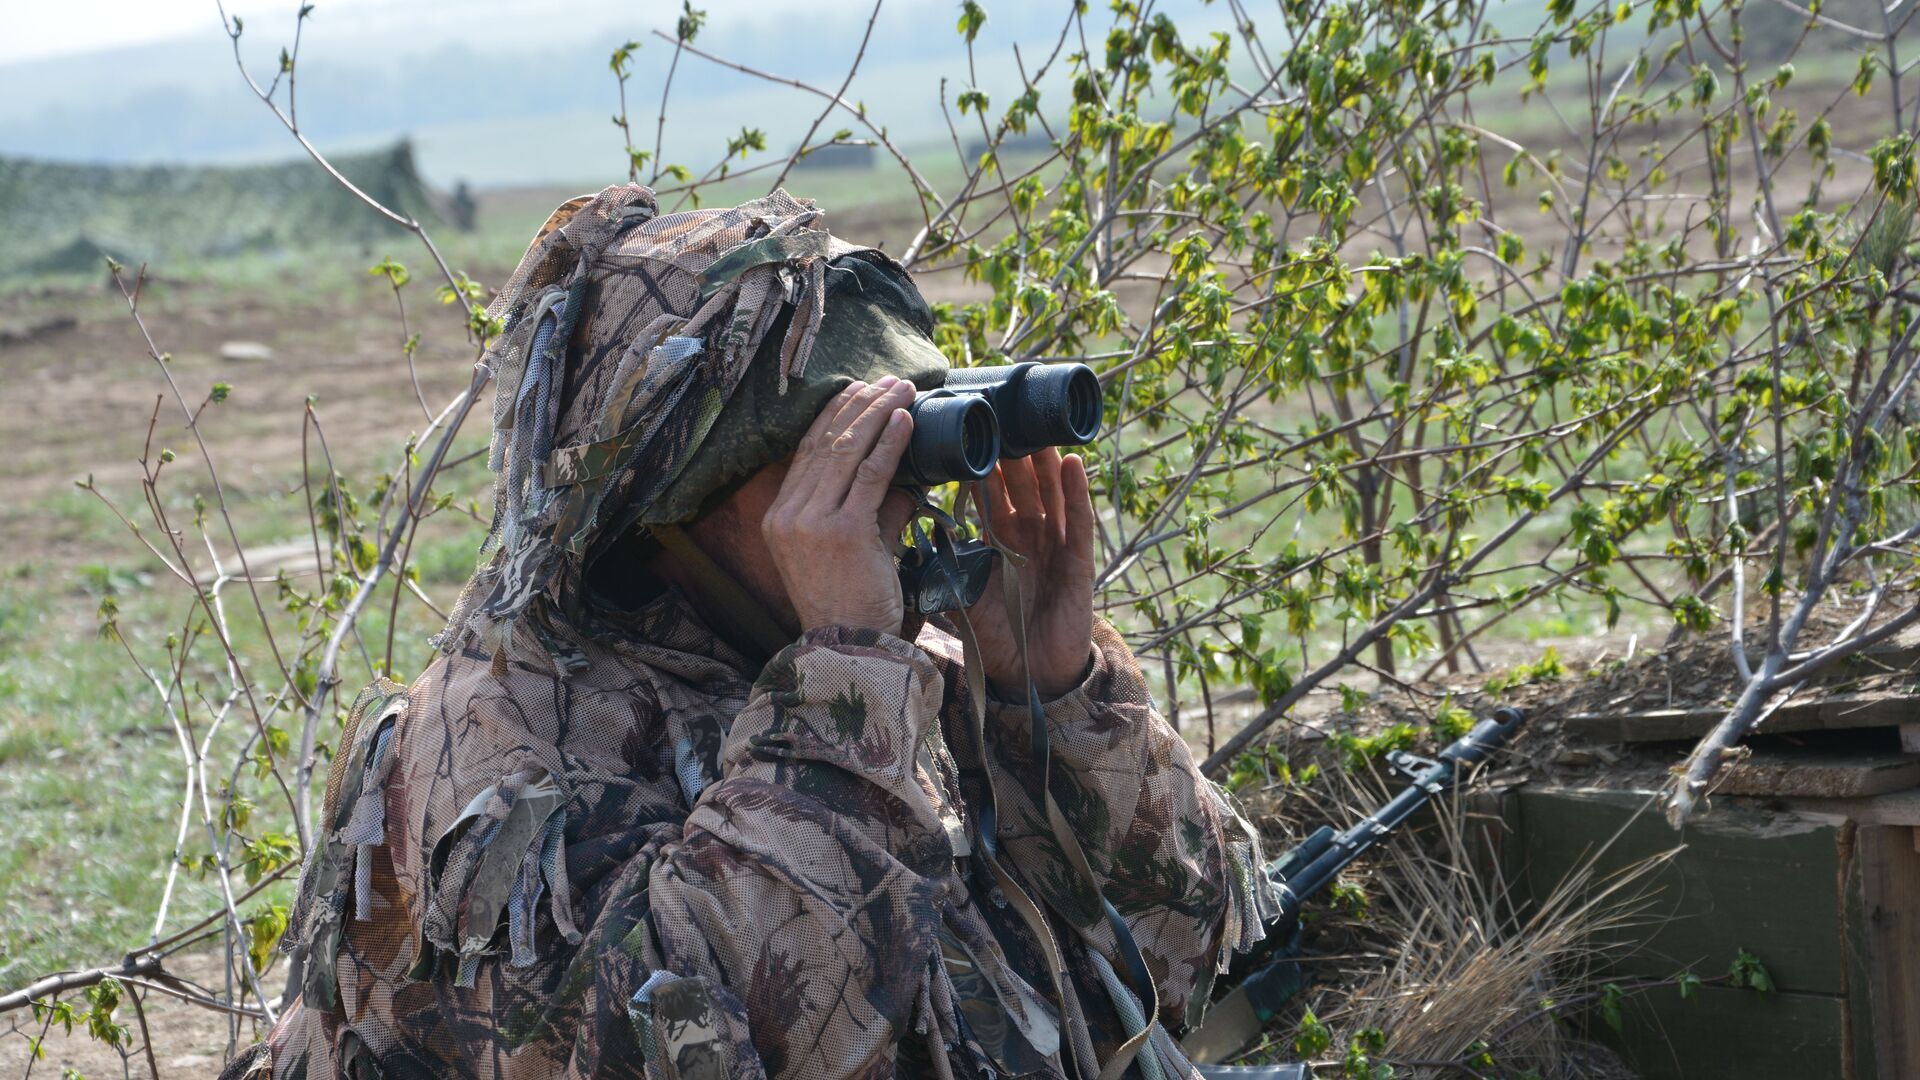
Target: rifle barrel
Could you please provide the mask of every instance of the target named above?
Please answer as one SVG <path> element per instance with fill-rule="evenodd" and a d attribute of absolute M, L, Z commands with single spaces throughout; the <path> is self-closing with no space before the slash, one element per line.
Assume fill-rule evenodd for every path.
<path fill-rule="evenodd" d="M 1409 773 L 1409 784 L 1376 811 L 1341 833 L 1326 836 L 1331 831 L 1324 826 L 1298 847 L 1270 865 L 1269 874 L 1279 887 L 1282 912 L 1276 923 L 1283 926 L 1295 919 L 1303 902 L 1330 885 L 1336 876 L 1369 848 L 1385 838 L 1434 797 L 1453 786 L 1462 766 L 1479 762 L 1509 739 L 1524 722 L 1524 714 L 1514 708 L 1502 708 L 1444 749 L 1437 759 Z"/>
<path fill-rule="evenodd" d="M 1428 761 L 1397 752 L 1389 758 L 1396 768 L 1408 775 L 1411 782 L 1371 815 L 1342 833 L 1324 825 L 1264 870 L 1274 885 L 1281 913 L 1266 924 L 1267 937 L 1249 952 L 1233 958 L 1228 976 L 1240 980 L 1199 1027 L 1187 1035 L 1183 1043 L 1198 1061 L 1216 1061 L 1246 1044 L 1308 980 L 1293 956 L 1300 944 L 1300 912 L 1305 901 L 1329 886 L 1341 870 L 1403 823 L 1422 806 L 1451 787 L 1467 769 L 1507 742 L 1525 720 L 1519 711 L 1503 707 Z"/>

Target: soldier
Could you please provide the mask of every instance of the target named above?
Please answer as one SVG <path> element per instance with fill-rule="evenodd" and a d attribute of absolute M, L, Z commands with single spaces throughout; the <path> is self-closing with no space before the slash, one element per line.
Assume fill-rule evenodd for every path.
<path fill-rule="evenodd" d="M 546 224 L 492 309 L 509 327 L 494 346 L 496 513 L 483 561 L 438 643 L 439 655 L 409 688 L 383 681 L 363 692 L 341 737 L 288 935 L 295 998 L 263 1043 L 229 1065 L 227 1077 L 575 1077 L 728 1078 L 1192 1076 L 1170 1033 L 1195 1020 L 1230 952 L 1254 944 L 1271 909 L 1255 837 L 1154 709 L 1130 650 L 1092 611 L 1094 513 L 1082 460 L 1049 449 L 1002 465 L 981 489 L 999 542 L 1025 555 L 1023 613 L 995 586 L 961 621 L 906 619 L 892 549 L 917 504 L 891 480 L 910 435 L 913 393 L 945 377 L 928 309 L 902 269 L 884 254 L 831 237 L 814 205 L 778 193 L 734 209 L 658 215 L 650 191 L 632 184 L 566 203 Z"/>

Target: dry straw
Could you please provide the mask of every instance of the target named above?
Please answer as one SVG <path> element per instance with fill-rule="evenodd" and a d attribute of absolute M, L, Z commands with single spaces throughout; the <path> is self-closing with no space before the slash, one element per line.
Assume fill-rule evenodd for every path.
<path fill-rule="evenodd" d="M 1393 1077 L 1524 1076 L 1593 1080 L 1634 1075 L 1610 1052 L 1582 1036 L 1580 1026 L 1565 1021 L 1606 996 L 1604 972 L 1649 920 L 1650 875 L 1680 851 L 1678 847 L 1607 873 L 1598 869 L 1619 833 L 1600 844 L 1546 894 L 1530 901 L 1515 893 L 1514 859 L 1501 857 L 1505 826 L 1495 809 L 1501 796 L 1481 784 L 1434 804 L 1434 812 L 1349 872 L 1337 896 L 1315 905 L 1307 952 L 1318 983 L 1302 998 L 1331 1036 L 1331 1050 L 1343 1066 L 1357 1038 L 1373 1067 L 1393 1066 Z M 1260 802 L 1280 796 L 1263 819 L 1296 836 L 1317 823 L 1355 821 L 1383 801 L 1391 783 L 1377 772 L 1327 768 L 1311 784 L 1271 789 Z M 1290 1057 L 1295 1029 L 1285 1025 L 1272 1032 L 1259 1056 Z M 1377 1050 L 1364 1047 L 1370 1030 L 1381 1036 Z"/>

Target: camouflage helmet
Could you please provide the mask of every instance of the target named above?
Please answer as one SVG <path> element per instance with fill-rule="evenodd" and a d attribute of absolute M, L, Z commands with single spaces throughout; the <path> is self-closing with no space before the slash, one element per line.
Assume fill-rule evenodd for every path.
<path fill-rule="evenodd" d="M 632 183 L 571 200 L 552 214 L 488 311 L 505 325 L 482 359 L 495 376 L 494 419 L 488 466 L 496 473 L 493 521 L 480 562 L 437 644 L 453 650 L 472 632 L 496 649 L 510 639 L 509 625 L 532 608 L 563 615 L 577 609 L 585 569 L 631 527 L 688 522 L 737 480 L 791 452 L 825 402 L 849 383 L 892 373 L 925 388 L 941 383 L 948 364 L 931 340 L 932 317 L 904 269 L 884 253 L 831 236 L 818 206 L 780 191 L 737 207 L 660 215 L 651 190 Z"/>

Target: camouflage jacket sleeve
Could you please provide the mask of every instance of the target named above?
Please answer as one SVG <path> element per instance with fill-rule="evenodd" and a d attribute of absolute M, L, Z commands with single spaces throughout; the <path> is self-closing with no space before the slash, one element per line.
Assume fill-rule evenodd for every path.
<path fill-rule="evenodd" d="M 955 872 L 957 768 L 940 740 L 927 738 L 946 693 L 941 667 L 920 647 L 878 632 L 833 628 L 812 631 L 773 659 L 753 685 L 714 699 L 711 668 L 689 667 L 700 682 L 630 680 L 619 665 L 595 665 L 564 685 L 539 667 L 515 665 L 502 685 L 483 654 L 438 662 L 406 694 L 388 684 L 354 710 L 334 772 L 340 788 L 366 797 L 328 799 L 329 841 L 304 878 L 295 932 L 308 963 L 305 989 L 262 1048 L 231 1067 L 228 1076 L 318 1080 L 349 1069 L 362 1076 L 692 1080 L 894 1076 L 899 1053 L 941 1058 L 961 1041 L 943 947 L 965 951 L 1034 1047 L 1051 1054 L 1044 1003 L 1028 1002 Z M 688 744 L 679 717 L 721 709 L 732 717 L 708 751 Z M 520 723 L 525 701 L 566 701 L 561 738 Z"/>
<path fill-rule="evenodd" d="M 769 1076 L 891 1077 L 896 1049 L 923 998 L 936 956 L 940 912 L 953 902 L 946 872 L 952 851 L 934 792 L 917 763 L 926 760 L 922 742 L 943 697 L 943 676 L 922 650 L 890 634 L 823 627 L 809 632 L 769 663 L 725 740 L 719 780 L 702 792 L 685 825 L 683 839 L 665 849 L 651 872 L 649 913 L 665 970 L 737 996 L 752 1024 L 752 1040 Z M 671 1042 L 656 1005 L 652 1043 Z"/>
<path fill-rule="evenodd" d="M 1044 707 L 1049 738 L 1051 790 L 1079 839 L 1104 894 L 1122 915 L 1146 959 L 1158 987 L 1162 1022 L 1172 1029 L 1197 1020 L 1215 975 L 1233 951 L 1248 949 L 1263 936 L 1264 919 L 1276 913 L 1269 890 L 1256 887 L 1261 856 L 1256 833 L 1217 786 L 1202 776 L 1185 741 L 1156 711 L 1135 659 L 1118 633 L 1103 621 L 1096 621 L 1091 670 L 1080 686 Z M 1018 870 L 1106 956 L 1114 956 L 1112 936 L 1094 901 L 1053 837 L 1044 809 L 1033 797 L 1037 787 L 1027 707 L 989 700 L 988 739 L 1002 768 L 994 773 L 1003 847 Z"/>

